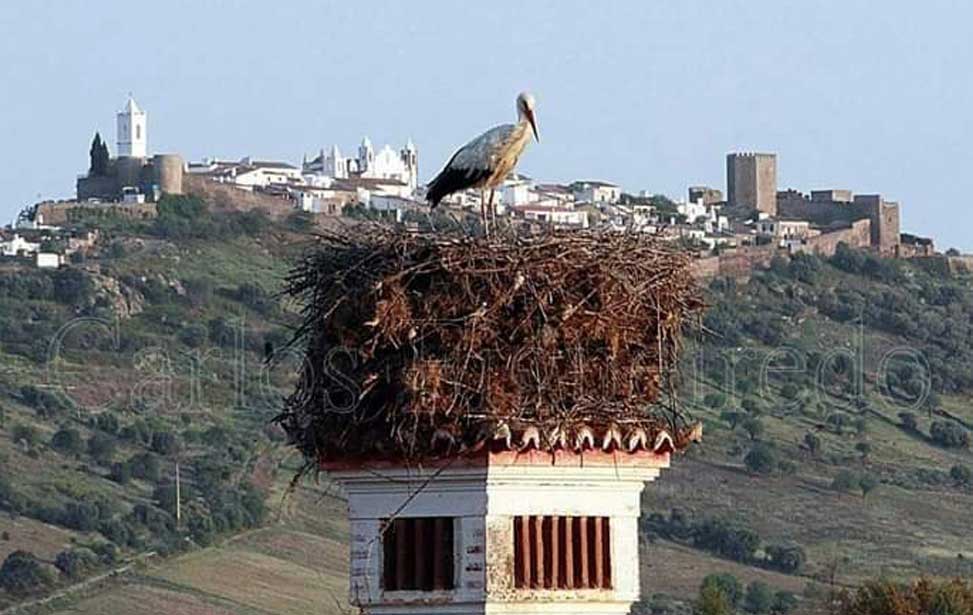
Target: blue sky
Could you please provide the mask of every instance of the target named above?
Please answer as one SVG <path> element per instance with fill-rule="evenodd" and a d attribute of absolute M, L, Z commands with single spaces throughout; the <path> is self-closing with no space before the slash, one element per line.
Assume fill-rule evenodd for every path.
<path fill-rule="evenodd" d="M 502 2 L 170 2 L 5 2 L 0 10 L 0 133 L 4 138 L 0 170 L 0 221 L 40 197 L 69 197 L 76 174 L 86 171 L 88 144 L 99 129 L 114 149 L 114 116 L 130 90 L 149 114 L 150 150 L 181 153 L 188 158 L 257 156 L 295 161 L 334 142 L 348 152 L 368 133 L 374 142 L 400 144 L 412 136 L 420 150 L 420 177 L 428 180 L 454 148 L 488 127 L 514 119 L 514 96 L 525 88 L 536 93 L 541 140 L 520 162 L 523 172 L 544 179 L 598 178 L 618 181 L 630 191 L 645 189 L 681 197 L 690 183 L 724 187 L 724 153 L 740 149 L 778 152 L 780 186 L 806 190 L 831 187 L 881 193 L 903 204 L 903 229 L 934 236 L 940 246 L 973 250 L 973 208 L 963 198 L 973 192 L 970 152 L 973 105 L 971 5 L 961 2 L 779 1 Z"/>

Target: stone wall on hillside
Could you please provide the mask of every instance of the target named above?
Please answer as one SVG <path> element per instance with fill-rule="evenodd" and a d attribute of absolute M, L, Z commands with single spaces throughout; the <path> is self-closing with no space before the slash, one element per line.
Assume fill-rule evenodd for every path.
<path fill-rule="evenodd" d="M 806 239 L 803 245 L 795 247 L 794 251 L 816 254 L 825 257 L 830 257 L 836 252 L 838 244 L 843 243 L 855 248 L 868 249 L 871 245 L 871 221 L 867 219 L 853 221 L 848 228 L 834 230 Z"/>
<path fill-rule="evenodd" d="M 750 278 L 754 269 L 767 269 L 776 256 L 788 256 L 788 251 L 773 244 L 757 246 L 742 246 L 719 255 L 701 258 L 694 261 L 692 267 L 693 274 L 700 279 L 709 279 L 717 277 L 727 277 L 742 281 Z M 869 250 L 871 241 L 870 227 L 872 223 L 867 218 L 852 222 L 847 228 L 837 229 L 805 240 L 802 244 L 793 246 L 792 252 L 812 253 L 824 257 L 832 256 L 841 242 L 852 247 Z"/>
<path fill-rule="evenodd" d="M 44 202 L 37 204 L 34 213 L 34 219 L 38 224 L 47 225 L 62 226 L 71 222 L 73 215 L 80 215 L 86 212 L 103 212 L 138 219 L 150 219 L 157 216 L 157 208 L 155 203 L 104 203 L 100 204 L 72 201 L 61 201 L 59 202 Z"/>
<path fill-rule="evenodd" d="M 717 277 L 726 277 L 744 281 L 750 278 L 754 269 L 766 269 L 775 256 L 787 254 L 782 250 L 773 244 L 759 246 L 742 246 L 719 255 L 697 259 L 692 266 L 693 274 L 700 279 L 709 279 Z"/>
<path fill-rule="evenodd" d="M 246 211 L 254 209 L 261 209 L 273 217 L 284 216 L 294 211 L 295 207 L 293 202 L 289 199 L 253 191 L 244 190 L 231 184 L 218 183 L 207 178 L 196 175 L 189 174 L 184 177 L 183 185 L 186 193 L 201 198 L 209 203 L 217 210 L 234 211 Z"/>

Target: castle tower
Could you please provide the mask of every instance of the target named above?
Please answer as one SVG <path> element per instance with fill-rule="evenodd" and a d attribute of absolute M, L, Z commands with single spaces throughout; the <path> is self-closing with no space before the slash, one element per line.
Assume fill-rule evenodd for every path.
<path fill-rule="evenodd" d="M 147 136 L 146 113 L 139 108 L 133 97 L 129 96 L 124 108 L 117 115 L 117 132 L 116 136 L 117 144 L 117 157 L 145 158 L 147 154 Z"/>
<path fill-rule="evenodd" d="M 413 192 L 417 189 L 418 183 L 418 158 L 416 148 L 410 137 L 405 146 L 400 152 L 400 156 L 407 170 L 408 176 L 408 184 Z"/>
<path fill-rule="evenodd" d="M 777 216 L 777 178 L 776 155 L 763 153 L 732 153 L 727 155 L 727 202 L 730 207 L 746 207 L 773 216 Z"/>

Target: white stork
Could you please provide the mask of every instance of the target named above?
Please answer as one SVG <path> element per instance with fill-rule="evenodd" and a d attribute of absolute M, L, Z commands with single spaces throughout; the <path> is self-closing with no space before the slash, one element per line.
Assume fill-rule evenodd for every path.
<path fill-rule="evenodd" d="M 486 229 L 487 223 L 486 211 L 493 215 L 494 191 L 515 167 L 532 134 L 535 140 L 539 141 L 534 111 L 536 102 L 531 94 L 525 92 L 519 94 L 516 100 L 518 123 L 499 125 L 485 132 L 456 151 L 436 177 L 427 186 L 427 199 L 434 209 L 446 195 L 470 188 L 479 188 L 481 192 L 481 215 Z M 485 210 L 483 190 L 490 188 L 489 204 Z"/>

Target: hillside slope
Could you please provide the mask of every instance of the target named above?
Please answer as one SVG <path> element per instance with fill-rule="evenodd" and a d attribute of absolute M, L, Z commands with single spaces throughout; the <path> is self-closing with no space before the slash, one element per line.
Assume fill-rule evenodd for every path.
<path fill-rule="evenodd" d="M 296 314 L 272 296 L 313 222 L 299 215 L 271 220 L 257 211 L 213 213 L 199 201 L 183 199 L 165 203 L 155 222 L 97 220 L 107 236 L 99 253 L 58 272 L 28 270 L 0 271 L 0 558 L 20 550 L 32 553 L 15 571 L 24 585 L 0 590 L 0 608 L 55 592 L 150 552 L 155 554 L 133 573 L 44 607 L 49 612 L 128 612 L 150 603 L 157 612 L 305 612 L 314 605 L 333 613 L 345 599 L 346 533 L 342 503 L 311 484 L 299 489 L 279 516 L 280 496 L 295 468 L 295 459 L 270 421 L 292 383 L 293 358 L 280 353 Z M 973 541 L 966 529 L 973 498 L 969 429 L 973 424 L 973 298 L 970 281 L 915 263 L 888 261 L 843 249 L 827 262 L 811 256 L 778 262 L 746 283 L 712 282 L 704 331 L 689 344 L 683 368 L 682 404 L 705 423 L 704 440 L 645 490 L 644 586 L 656 612 L 684 610 L 705 576 L 718 571 L 800 596 L 801 609 L 811 610 L 832 585 L 854 584 L 867 577 L 968 574 Z M 176 519 L 174 476 L 180 467 L 180 519 Z"/>

